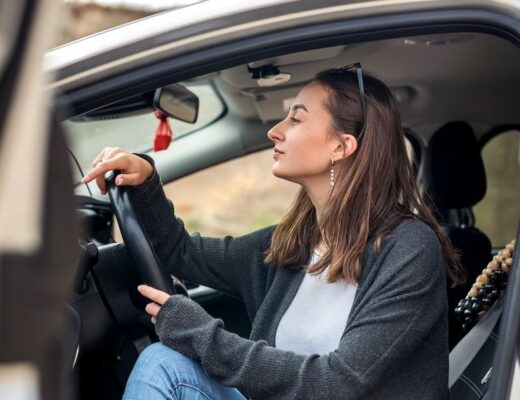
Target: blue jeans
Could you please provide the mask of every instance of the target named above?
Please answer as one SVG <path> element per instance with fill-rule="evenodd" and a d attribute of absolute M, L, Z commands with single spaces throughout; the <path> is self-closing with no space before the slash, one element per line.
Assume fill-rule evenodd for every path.
<path fill-rule="evenodd" d="M 207 375 L 199 363 L 160 343 L 154 343 L 145 348 L 139 357 L 129 377 L 123 397 L 124 400 L 232 400 L 243 400 L 247 399 L 237 389 L 223 385 Z"/>

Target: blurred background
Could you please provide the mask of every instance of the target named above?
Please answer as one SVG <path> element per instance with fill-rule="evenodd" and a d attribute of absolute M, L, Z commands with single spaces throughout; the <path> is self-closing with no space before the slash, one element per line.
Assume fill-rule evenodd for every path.
<path fill-rule="evenodd" d="M 185 6 L 203 1 L 204 0 L 152 0 L 148 1 L 142 0 L 63 0 L 65 19 L 66 23 L 64 24 L 56 41 L 56 46 L 69 42 L 74 40 L 127 22 L 145 17 L 152 14 Z"/>

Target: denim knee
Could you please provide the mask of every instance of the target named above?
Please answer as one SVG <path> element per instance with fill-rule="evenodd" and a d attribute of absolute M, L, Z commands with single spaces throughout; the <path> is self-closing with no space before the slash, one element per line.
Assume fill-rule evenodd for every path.
<path fill-rule="evenodd" d="M 237 389 L 224 386 L 208 376 L 199 362 L 193 360 L 179 352 L 159 343 L 155 343 L 144 349 L 137 361 L 128 380 L 123 399 L 128 400 L 144 399 L 148 400 L 183 399 L 193 399 L 212 400 L 221 399 L 242 400 L 246 399 Z"/>
<path fill-rule="evenodd" d="M 141 359 L 141 362 L 149 364 L 151 362 L 156 362 L 160 360 L 161 362 L 176 365 L 187 363 L 192 364 L 197 363 L 188 357 L 177 351 L 167 346 L 160 342 L 156 342 L 147 346 L 141 353 L 139 356 L 138 363 Z"/>
<path fill-rule="evenodd" d="M 139 356 L 134 369 L 139 369 L 141 374 L 148 375 L 154 375 L 160 373 L 166 373 L 171 376 L 191 376 L 200 374 L 202 371 L 200 364 L 179 352 L 159 342 L 146 346 Z"/>

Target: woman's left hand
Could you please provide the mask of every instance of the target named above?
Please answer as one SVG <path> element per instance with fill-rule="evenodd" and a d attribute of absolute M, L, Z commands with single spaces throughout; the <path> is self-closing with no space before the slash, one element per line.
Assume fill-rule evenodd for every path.
<path fill-rule="evenodd" d="M 157 319 L 157 315 L 160 311 L 161 307 L 171 296 L 171 295 L 167 293 L 146 285 L 139 285 L 138 290 L 142 295 L 153 301 L 153 302 L 147 304 L 145 308 L 146 312 L 151 315 L 151 322 L 156 325 Z"/>

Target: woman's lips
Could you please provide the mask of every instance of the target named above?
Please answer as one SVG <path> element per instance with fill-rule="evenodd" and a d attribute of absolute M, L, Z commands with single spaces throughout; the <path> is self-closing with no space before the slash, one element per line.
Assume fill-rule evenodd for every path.
<path fill-rule="evenodd" d="M 275 148 L 274 149 L 273 158 L 276 159 L 277 159 L 280 155 L 285 154 L 279 150 Z"/>

